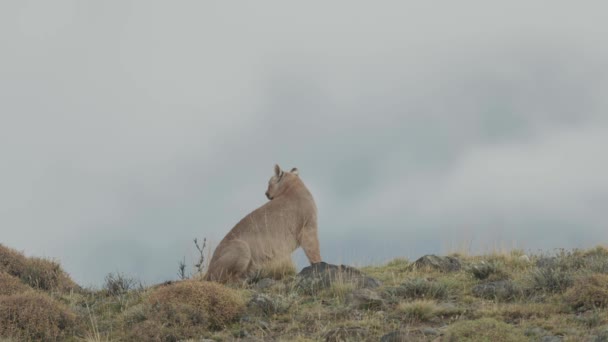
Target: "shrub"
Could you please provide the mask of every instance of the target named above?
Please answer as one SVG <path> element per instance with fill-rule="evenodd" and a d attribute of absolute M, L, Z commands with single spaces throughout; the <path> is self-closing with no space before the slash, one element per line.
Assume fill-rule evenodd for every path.
<path fill-rule="evenodd" d="M 13 249 L 4 246 L 0 243 L 0 271 L 3 271 L 19 278 L 21 273 L 25 268 L 25 264 L 27 263 L 27 258 L 21 253 Z"/>
<path fill-rule="evenodd" d="M 416 299 L 447 299 L 450 295 L 450 289 L 446 284 L 427 280 L 423 278 L 414 278 L 406 281 L 394 290 L 394 294 L 400 297 Z"/>
<path fill-rule="evenodd" d="M 0 270 L 19 278 L 25 283 L 34 288 L 46 291 L 56 290 L 65 291 L 78 288 L 78 285 L 63 271 L 58 263 L 50 260 L 39 258 L 28 258 L 19 252 L 4 246 L 0 244 Z"/>
<path fill-rule="evenodd" d="M 602 274 L 595 274 L 577 280 L 574 286 L 567 291 L 564 295 L 566 303 L 574 309 L 580 310 L 582 311 L 597 308 L 603 308 L 608 307 L 608 275 Z"/>
<path fill-rule="evenodd" d="M 515 299 L 522 296 L 523 292 L 519 287 L 519 286 L 511 281 L 505 280 L 481 284 L 474 286 L 471 291 L 474 296 L 482 298 L 489 299 L 504 301 L 514 300 Z"/>
<path fill-rule="evenodd" d="M 213 282 L 187 280 L 157 287 L 145 300 L 142 305 L 128 309 L 124 314 L 123 319 L 129 331 L 129 340 L 171 341 L 199 337 L 210 329 L 221 329 L 238 318 L 245 308 L 245 300 L 238 291 Z"/>
<path fill-rule="evenodd" d="M 21 282 L 19 278 L 15 277 L 4 272 L 0 272 L 0 296 L 7 296 L 24 292 L 32 288 Z"/>
<path fill-rule="evenodd" d="M 555 267 L 541 267 L 531 272 L 531 277 L 532 285 L 534 290 L 540 290 L 552 293 L 564 292 L 568 287 L 572 286 L 574 279 L 572 271 L 559 267 Z"/>
<path fill-rule="evenodd" d="M 62 304 L 58 302 L 54 301 L 45 294 L 30 291 L 24 293 L 8 296 L 0 297 L 0 336 L 13 338 L 17 340 L 48 341 L 58 341 L 74 335 L 81 330 L 81 325 L 75 314 Z"/>
<path fill-rule="evenodd" d="M 142 288 L 141 283 L 134 279 L 124 275 L 120 273 L 108 273 L 105 278 L 104 290 L 111 296 L 118 296 L 123 295 L 136 288 L 137 287 Z"/>
<path fill-rule="evenodd" d="M 458 341 L 459 342 L 477 341 L 482 342 L 513 342 L 526 341 L 528 340 L 522 332 L 507 324 L 491 318 L 483 318 L 478 320 L 468 321 L 459 321 L 449 326 L 446 332 L 446 337 L 445 341 L 454 342 Z"/>

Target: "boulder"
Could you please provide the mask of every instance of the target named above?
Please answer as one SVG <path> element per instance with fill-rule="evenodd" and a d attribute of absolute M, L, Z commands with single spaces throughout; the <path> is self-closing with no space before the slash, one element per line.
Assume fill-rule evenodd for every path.
<path fill-rule="evenodd" d="M 304 268 L 296 277 L 296 289 L 309 293 L 313 293 L 319 290 L 331 287 L 333 283 L 345 284 L 348 283 L 353 284 L 355 288 L 377 288 L 382 284 L 378 280 L 367 276 L 358 270 L 352 267 L 344 265 L 334 265 L 323 262 L 320 262 Z"/>

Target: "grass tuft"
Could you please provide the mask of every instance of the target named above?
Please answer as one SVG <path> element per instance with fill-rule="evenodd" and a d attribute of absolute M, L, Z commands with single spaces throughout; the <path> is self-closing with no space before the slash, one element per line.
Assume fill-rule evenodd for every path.
<path fill-rule="evenodd" d="M 466 321 L 459 321 L 449 326 L 447 330 L 445 341 L 454 342 L 520 342 L 529 341 L 522 332 L 504 322 L 498 321 L 492 318 L 483 318 L 478 320 Z"/>

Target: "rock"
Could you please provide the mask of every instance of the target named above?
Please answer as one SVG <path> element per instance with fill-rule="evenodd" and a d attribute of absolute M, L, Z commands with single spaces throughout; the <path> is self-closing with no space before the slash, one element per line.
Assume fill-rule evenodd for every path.
<path fill-rule="evenodd" d="M 563 341 L 563 337 L 561 336 L 544 336 L 539 340 L 542 342 L 561 342 Z"/>
<path fill-rule="evenodd" d="M 253 286 L 257 289 L 266 289 L 276 284 L 276 281 L 270 278 L 264 278 L 260 280 Z"/>
<path fill-rule="evenodd" d="M 414 262 L 411 267 L 419 269 L 424 268 L 429 268 L 438 270 L 444 272 L 452 272 L 459 271 L 462 267 L 460 262 L 457 258 L 448 256 L 425 255 Z"/>
<path fill-rule="evenodd" d="M 324 336 L 326 342 L 357 341 L 365 340 L 368 334 L 367 330 L 360 327 L 341 327 L 328 331 Z"/>
<path fill-rule="evenodd" d="M 477 297 L 489 299 L 509 300 L 513 299 L 521 292 L 513 282 L 508 280 L 503 280 L 481 284 L 474 286 L 472 290 L 472 294 Z"/>
<path fill-rule="evenodd" d="M 257 314 L 270 315 L 286 311 L 289 307 L 288 303 L 285 302 L 282 297 L 278 296 L 272 297 L 266 294 L 257 293 L 253 295 L 247 306 L 250 312 Z"/>
<path fill-rule="evenodd" d="M 524 332 L 525 335 L 529 337 L 538 337 L 547 335 L 548 332 L 544 329 L 540 327 L 529 327 L 531 328 L 527 328 Z"/>
<path fill-rule="evenodd" d="M 424 328 L 420 331 L 426 336 L 436 336 L 440 335 L 440 334 L 439 330 L 431 328 Z"/>
<path fill-rule="evenodd" d="M 335 282 L 340 283 L 351 283 L 357 288 L 378 288 L 381 284 L 378 280 L 367 276 L 358 270 L 352 267 L 344 265 L 334 265 L 321 262 L 304 268 L 296 277 L 296 289 L 309 293 L 313 293 L 321 289 L 328 288 Z"/>
<path fill-rule="evenodd" d="M 384 306 L 384 301 L 377 292 L 372 290 L 363 288 L 355 290 L 347 296 L 347 301 L 350 307 L 358 309 L 369 310 L 381 310 Z"/>
<path fill-rule="evenodd" d="M 417 340 L 413 338 L 407 333 L 399 331 L 396 331 L 389 333 L 381 337 L 381 342 L 410 342 L 415 341 Z"/>

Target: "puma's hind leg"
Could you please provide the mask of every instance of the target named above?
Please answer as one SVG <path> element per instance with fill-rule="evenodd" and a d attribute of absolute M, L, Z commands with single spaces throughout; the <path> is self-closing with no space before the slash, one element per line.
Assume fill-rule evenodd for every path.
<path fill-rule="evenodd" d="M 246 278 L 251 262 L 251 251 L 247 243 L 241 240 L 232 240 L 222 247 L 220 255 L 211 262 L 209 269 L 205 278 L 206 280 L 222 282 L 223 283 L 230 281 L 239 280 Z"/>

